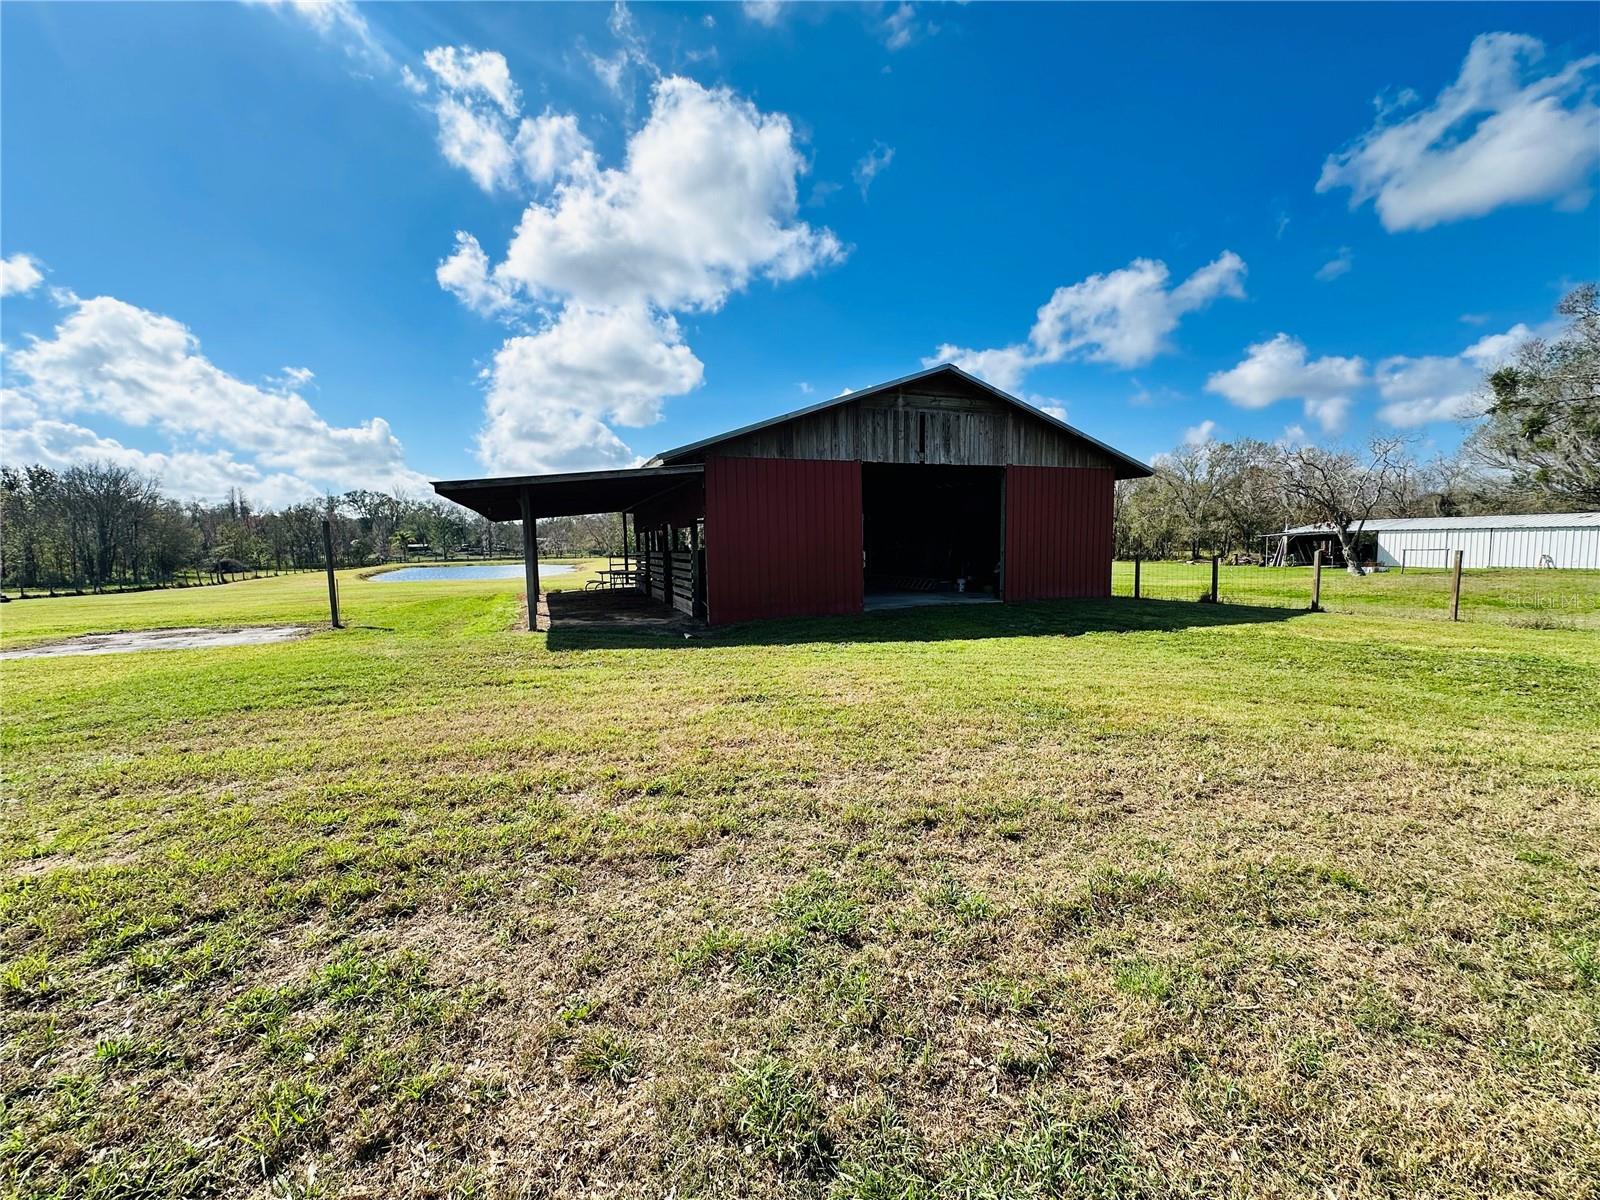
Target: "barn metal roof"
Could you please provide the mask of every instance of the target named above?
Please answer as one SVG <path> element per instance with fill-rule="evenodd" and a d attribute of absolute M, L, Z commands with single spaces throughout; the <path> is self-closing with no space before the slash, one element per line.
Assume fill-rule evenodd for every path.
<path fill-rule="evenodd" d="M 439 494 L 496 522 L 521 519 L 520 496 L 522 489 L 528 488 L 536 517 L 543 517 L 627 511 L 704 474 L 700 463 L 573 473 L 498 477 L 434 482 L 433 489 Z"/>
<path fill-rule="evenodd" d="M 1453 517 L 1377 518 L 1366 521 L 1362 530 L 1375 532 L 1424 531 L 1455 531 L 1505 529 L 1600 529 L 1600 512 L 1557 514 L 1511 514 Z M 1289 535 L 1306 535 L 1331 532 L 1331 526 L 1312 524 L 1286 530 Z"/>
<path fill-rule="evenodd" d="M 851 391 L 813 405 L 760 421 L 659 453 L 649 462 L 653 464 L 669 464 L 726 441 L 793 420 L 941 374 L 952 374 L 1036 419 L 1059 429 L 1100 449 L 1123 464 L 1116 472 L 1118 478 L 1137 478 L 1154 474 L 1149 466 L 1084 433 L 1080 430 L 1003 391 L 950 363 L 945 363 L 860 390 Z"/>

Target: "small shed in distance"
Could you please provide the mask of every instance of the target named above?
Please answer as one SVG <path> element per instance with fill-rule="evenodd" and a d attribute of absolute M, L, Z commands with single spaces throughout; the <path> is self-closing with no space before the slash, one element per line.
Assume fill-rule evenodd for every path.
<path fill-rule="evenodd" d="M 715 624 L 763 618 L 860 612 L 875 595 L 918 593 L 1014 600 L 1109 596 L 1113 550 L 1113 493 L 1115 480 L 1149 475 L 1147 466 L 951 365 L 941 366 L 659 454 L 643 467 L 623 471 L 438 482 L 438 493 L 496 520 L 618 511 L 630 516 L 644 590 Z"/>

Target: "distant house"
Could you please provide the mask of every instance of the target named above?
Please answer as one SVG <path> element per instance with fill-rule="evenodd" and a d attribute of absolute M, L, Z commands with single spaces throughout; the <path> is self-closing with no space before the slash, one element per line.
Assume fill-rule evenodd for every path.
<path fill-rule="evenodd" d="M 1396 567 L 1444 567 L 1452 564 L 1454 552 L 1461 549 L 1465 568 L 1502 567 L 1600 569 L 1600 513 L 1590 513 L 1370 519 L 1364 524 L 1360 540 L 1361 561 Z M 1287 545 L 1289 561 L 1309 561 L 1315 548 L 1324 548 L 1326 559 L 1334 560 L 1339 542 L 1327 526 L 1309 525 L 1287 530 L 1282 536 Z"/>
<path fill-rule="evenodd" d="M 522 519 L 530 592 L 536 590 L 534 520 L 539 517 L 620 511 L 631 527 L 641 589 L 713 624 L 753 619 L 855 612 L 909 596 L 1006 600 L 1108 596 L 1111 582 L 1114 481 L 1151 475 L 1149 467 L 953 366 L 944 365 L 661 453 L 644 466 L 626 470 L 436 482 L 436 492 L 493 520 Z"/>

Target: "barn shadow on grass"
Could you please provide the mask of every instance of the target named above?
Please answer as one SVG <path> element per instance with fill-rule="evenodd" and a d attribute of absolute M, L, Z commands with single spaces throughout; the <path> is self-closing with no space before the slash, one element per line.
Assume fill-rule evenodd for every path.
<path fill-rule="evenodd" d="M 1144 633 L 1272 623 L 1306 615 L 1304 610 L 1204 602 L 1132 599 L 1066 600 L 1011 604 L 930 606 L 839 616 L 752 622 L 712 628 L 673 613 L 664 606 L 629 601 L 615 607 L 575 597 L 551 605 L 546 644 L 554 652 L 617 648 L 669 648 L 698 649 L 740 646 L 917 642 L 1051 636 L 1069 637 L 1093 633 Z"/>

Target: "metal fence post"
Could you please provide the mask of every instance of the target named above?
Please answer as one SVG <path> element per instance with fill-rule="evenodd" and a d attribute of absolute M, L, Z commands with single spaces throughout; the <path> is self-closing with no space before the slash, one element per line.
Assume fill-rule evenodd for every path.
<path fill-rule="evenodd" d="M 1451 604 L 1451 621 L 1459 621 L 1460 595 L 1463 560 L 1463 550 L 1457 549 L 1454 555 Z"/>
<path fill-rule="evenodd" d="M 1133 598 L 1138 599 L 1141 595 L 1141 558 L 1136 555 L 1133 560 L 1134 573 L 1133 578 Z"/>
<path fill-rule="evenodd" d="M 1321 612 L 1320 598 L 1323 560 L 1323 551 L 1319 547 L 1314 553 L 1312 591 L 1311 595 L 1310 612 Z"/>
<path fill-rule="evenodd" d="M 1219 603 L 1219 556 L 1214 554 L 1211 558 L 1211 603 Z"/>

